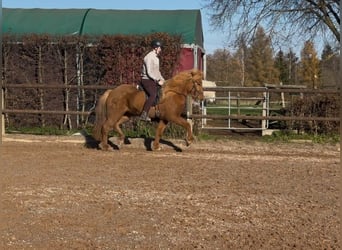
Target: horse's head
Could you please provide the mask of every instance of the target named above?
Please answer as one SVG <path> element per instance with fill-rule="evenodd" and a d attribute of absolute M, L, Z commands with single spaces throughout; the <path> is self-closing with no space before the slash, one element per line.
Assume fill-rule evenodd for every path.
<path fill-rule="evenodd" d="M 168 80 L 167 80 L 165 85 L 163 85 L 163 94 L 167 93 L 168 92 L 176 93 L 184 96 L 191 95 L 193 99 L 198 100 L 203 100 L 204 98 L 202 82 L 203 77 L 203 73 L 199 70 L 193 69 L 194 70 L 189 70 L 183 71 L 176 75 L 172 78 Z"/>
<path fill-rule="evenodd" d="M 189 82 L 188 85 L 189 95 L 190 93 L 193 99 L 202 101 L 204 98 L 203 87 L 202 83 L 203 75 L 202 71 L 194 69 L 190 71 L 191 77 Z"/>

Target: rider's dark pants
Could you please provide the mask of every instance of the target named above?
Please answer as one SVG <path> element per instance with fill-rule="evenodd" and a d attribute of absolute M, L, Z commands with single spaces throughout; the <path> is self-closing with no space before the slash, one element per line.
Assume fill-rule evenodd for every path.
<path fill-rule="evenodd" d="M 157 93 L 158 89 L 157 84 L 155 81 L 148 79 L 142 79 L 141 84 L 148 97 L 144 105 L 143 110 L 144 111 L 148 112 L 150 108 L 155 102 L 157 95 Z"/>

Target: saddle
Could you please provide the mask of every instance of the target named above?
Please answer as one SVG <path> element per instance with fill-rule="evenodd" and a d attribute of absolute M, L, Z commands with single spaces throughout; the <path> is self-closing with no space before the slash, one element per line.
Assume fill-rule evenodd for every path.
<path fill-rule="evenodd" d="M 162 92 L 161 89 L 162 87 L 158 85 L 157 88 L 157 96 L 153 104 L 152 105 L 152 106 L 156 106 L 159 102 Z M 145 90 L 144 89 L 141 85 L 142 84 L 137 84 L 137 88 L 139 91 L 143 91 L 147 100 L 148 96 Z"/>

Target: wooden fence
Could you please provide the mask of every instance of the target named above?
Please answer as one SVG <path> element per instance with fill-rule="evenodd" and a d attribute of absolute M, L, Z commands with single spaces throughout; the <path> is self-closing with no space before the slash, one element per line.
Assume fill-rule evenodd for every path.
<path fill-rule="evenodd" d="M 257 87 L 253 88 L 243 87 L 216 87 L 212 88 L 204 88 L 208 91 L 223 92 L 235 92 L 240 94 L 245 92 L 252 93 L 263 93 L 264 96 L 268 96 L 272 93 L 276 93 L 281 94 L 285 93 L 292 94 L 297 94 L 303 96 L 304 94 L 309 95 L 326 94 L 340 96 L 339 90 L 335 89 L 309 89 L 287 88 L 261 88 Z M 339 117 L 317 117 L 312 116 L 308 117 L 288 116 L 256 116 L 234 115 L 212 115 L 192 114 L 190 118 L 196 118 L 200 119 L 204 118 L 217 119 L 238 119 L 261 120 L 266 120 L 291 121 L 340 121 Z"/>
<path fill-rule="evenodd" d="M 2 115 L 1 124 L 1 136 L 5 131 L 5 126 L 3 118 L 5 114 L 41 114 L 68 115 L 89 115 L 94 111 L 66 110 L 53 110 L 41 109 L 37 110 L 31 109 L 15 109 L 4 106 L 5 101 L 4 92 L 5 89 L 15 88 L 26 89 L 30 88 L 41 89 L 48 91 L 50 89 L 75 89 L 84 91 L 91 90 L 102 90 L 110 88 L 110 86 L 89 85 L 79 86 L 75 85 L 49 84 L 7 84 L 2 86 L 1 101 L 0 109 Z M 188 119 L 215 119 L 219 120 L 230 119 L 242 119 L 268 121 L 270 120 L 287 121 L 325 121 L 340 122 L 340 117 L 316 117 L 312 116 L 308 117 L 302 116 L 270 116 L 268 112 L 264 112 L 260 115 L 246 115 L 238 114 L 216 115 L 204 115 L 203 113 L 193 112 L 193 105 L 188 105 L 187 113 Z M 338 96 L 338 98 L 341 98 L 339 90 L 333 89 L 323 89 L 325 90 L 309 89 L 283 88 L 249 88 L 227 87 L 212 87 L 210 88 L 205 88 L 206 91 L 214 91 L 224 97 L 225 93 L 237 93 L 239 96 L 246 92 L 251 93 L 263 93 L 263 95 L 268 95 L 277 93 L 279 95 L 283 94 L 310 95 L 325 94 Z"/>

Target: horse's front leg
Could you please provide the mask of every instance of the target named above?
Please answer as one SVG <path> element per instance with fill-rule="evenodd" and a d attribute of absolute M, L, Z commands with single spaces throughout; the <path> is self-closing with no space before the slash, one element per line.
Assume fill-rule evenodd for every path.
<path fill-rule="evenodd" d="M 191 126 L 185 119 L 181 117 L 178 117 L 174 119 L 173 120 L 174 123 L 179 125 L 183 127 L 186 131 L 186 137 L 185 142 L 186 140 L 186 146 L 189 146 L 194 140 L 194 139 Z"/>
<path fill-rule="evenodd" d="M 160 144 L 160 140 L 162 136 L 167 125 L 167 121 L 161 120 L 160 120 L 157 127 L 155 135 L 155 138 L 153 144 L 153 150 L 156 151 L 154 150 L 159 150 L 161 149 Z"/>

